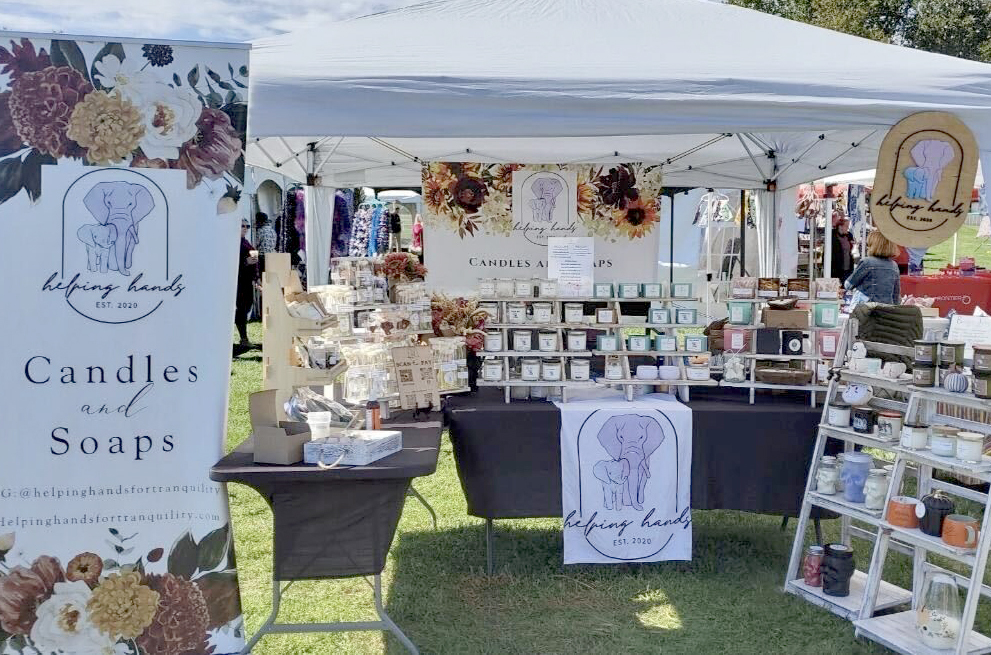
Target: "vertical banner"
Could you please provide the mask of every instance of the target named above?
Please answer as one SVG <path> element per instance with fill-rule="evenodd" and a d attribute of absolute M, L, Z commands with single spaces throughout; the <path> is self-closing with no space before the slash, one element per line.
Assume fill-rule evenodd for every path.
<path fill-rule="evenodd" d="M 0 351 L 0 573 L 0 649 L 1 653 L 224 654 L 243 647 L 243 627 L 225 489 L 208 479 L 209 467 L 223 454 L 240 220 L 247 210 L 242 198 L 249 50 L 241 47 L 175 45 L 137 41 L 102 42 L 7 34 L 0 43 L 0 218 L 7 248 L 1 259 L 4 346 Z"/>
<path fill-rule="evenodd" d="M 612 165 L 537 165 L 434 162 L 423 166 L 423 187 L 427 280 L 434 287 L 457 293 L 475 292 L 479 278 L 496 277 L 521 278 L 548 278 L 547 248 L 550 237 L 594 237 L 596 281 L 654 280 L 657 274 L 662 174 L 660 166 L 632 163 Z"/>

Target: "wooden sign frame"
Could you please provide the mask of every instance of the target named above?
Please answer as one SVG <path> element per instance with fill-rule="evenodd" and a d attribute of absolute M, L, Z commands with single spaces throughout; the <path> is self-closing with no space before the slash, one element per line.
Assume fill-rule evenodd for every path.
<path fill-rule="evenodd" d="M 970 129 L 955 115 L 944 112 L 920 112 L 907 117 L 890 129 L 880 148 L 871 201 L 871 210 L 874 223 L 885 237 L 897 244 L 909 247 L 929 247 L 947 241 L 964 223 L 969 211 L 978 163 L 978 145 Z"/>

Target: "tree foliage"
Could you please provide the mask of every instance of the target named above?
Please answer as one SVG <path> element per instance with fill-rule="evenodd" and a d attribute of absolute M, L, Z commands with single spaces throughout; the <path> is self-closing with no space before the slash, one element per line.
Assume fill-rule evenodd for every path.
<path fill-rule="evenodd" d="M 991 61 L 991 3 L 987 0 L 729 0 L 730 4 L 741 6 L 830 29 L 884 42 L 893 43 L 968 59 Z"/>

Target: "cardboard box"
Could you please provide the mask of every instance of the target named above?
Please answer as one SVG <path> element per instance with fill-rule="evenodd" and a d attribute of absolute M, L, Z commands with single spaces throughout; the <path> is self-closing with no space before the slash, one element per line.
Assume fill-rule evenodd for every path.
<path fill-rule="evenodd" d="M 768 308 L 764 308 L 762 314 L 762 323 L 769 328 L 800 329 L 806 329 L 810 326 L 809 311 L 798 309 L 786 310 L 777 310 Z"/>
<path fill-rule="evenodd" d="M 311 439 L 309 428 L 306 423 L 283 421 L 278 421 L 276 390 L 267 390 L 251 394 L 249 398 L 249 413 L 252 427 L 253 455 L 255 464 L 267 464 L 290 465 L 303 461 L 303 445 Z"/>

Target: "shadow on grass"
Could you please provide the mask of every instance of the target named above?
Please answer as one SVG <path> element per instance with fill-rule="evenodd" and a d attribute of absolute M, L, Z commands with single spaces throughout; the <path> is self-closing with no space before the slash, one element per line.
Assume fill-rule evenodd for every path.
<path fill-rule="evenodd" d="M 793 531 L 779 531 L 780 519 L 730 512 L 696 512 L 693 561 L 649 564 L 562 566 L 562 533 L 555 527 L 520 527 L 517 521 L 497 522 L 497 573 L 485 575 L 484 527 L 482 523 L 446 530 L 404 532 L 394 545 L 391 556 L 392 582 L 388 605 L 389 614 L 424 653 L 713 653 L 861 653 L 882 652 L 855 641 L 851 624 L 780 591 Z M 399 643 L 388 637 L 387 653 L 404 653 Z"/>

